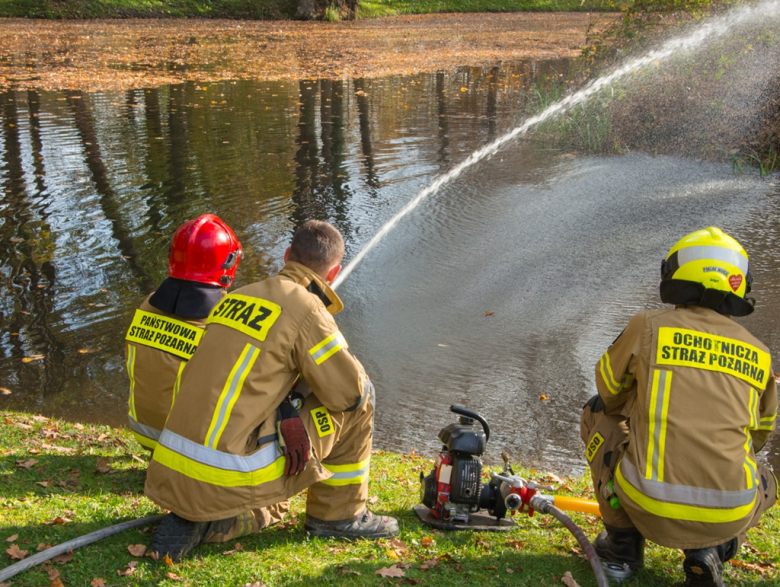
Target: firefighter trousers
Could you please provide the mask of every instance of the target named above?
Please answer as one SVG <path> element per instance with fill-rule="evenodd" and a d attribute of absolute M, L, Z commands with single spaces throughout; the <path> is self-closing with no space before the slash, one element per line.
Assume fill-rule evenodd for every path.
<path fill-rule="evenodd" d="M 317 458 L 324 469 L 332 473 L 331 477 L 308 487 L 306 510 L 307 514 L 320 520 L 333 521 L 353 519 L 363 513 L 368 496 L 369 468 L 373 435 L 373 398 L 352 412 L 328 412 L 314 394 L 310 394 L 306 399 L 299 413 L 311 442 L 312 458 Z M 255 532 L 282 521 L 289 508 L 289 502 L 284 500 L 276 504 L 250 510 L 234 518 L 232 525 L 226 532 L 217 532 L 208 537 L 207 542 L 224 542 Z"/>
<path fill-rule="evenodd" d="M 586 455 L 591 472 L 594 490 L 601 511 L 603 524 L 618 528 L 635 528 L 628 514 L 622 508 L 614 509 L 604 494 L 607 485 L 613 478 L 615 468 L 622 457 L 628 442 L 629 429 L 625 417 L 608 415 L 604 412 L 604 405 L 597 394 L 584 406 L 581 422 L 581 436 L 586 445 Z M 757 472 L 761 482 L 757 496 L 758 504 L 747 528 L 756 527 L 763 512 L 775 505 L 778 495 L 777 480 L 769 467 L 761 463 L 757 463 Z M 747 529 L 737 536 L 740 547 L 746 538 Z"/>

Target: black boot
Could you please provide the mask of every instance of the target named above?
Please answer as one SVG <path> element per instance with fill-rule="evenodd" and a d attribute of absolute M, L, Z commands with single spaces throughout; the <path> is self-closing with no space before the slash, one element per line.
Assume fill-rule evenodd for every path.
<path fill-rule="evenodd" d="M 718 546 L 699 549 L 684 549 L 685 557 L 683 565 L 686 577 L 685 587 L 726 587 L 722 575 L 724 567 L 723 563 L 729 560 L 736 554 L 738 542 L 736 538 Z"/>
<path fill-rule="evenodd" d="M 234 518 L 210 522 L 193 522 L 185 519 L 171 512 L 163 520 L 158 527 L 153 540 L 152 549 L 160 557 L 169 556 L 172 561 L 178 561 L 195 547 L 216 532 L 227 532 L 232 524 Z"/>
<path fill-rule="evenodd" d="M 631 570 L 641 569 L 644 564 L 644 552 L 645 540 L 641 533 L 635 528 L 616 528 L 605 524 L 606 531 L 599 533 L 593 544 L 594 548 L 599 557 L 605 561 L 628 565 Z"/>

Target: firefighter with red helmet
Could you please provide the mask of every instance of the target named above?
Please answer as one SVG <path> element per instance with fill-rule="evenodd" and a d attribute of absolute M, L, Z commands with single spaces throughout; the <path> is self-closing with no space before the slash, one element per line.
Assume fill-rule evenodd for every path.
<path fill-rule="evenodd" d="M 673 246 L 661 267 L 660 300 L 675 307 L 637 313 L 595 366 L 597 394 L 584 406 L 581 430 L 605 529 L 593 542 L 600 558 L 636 569 L 643 567 L 645 539 L 666 547 L 684 550 L 685 587 L 722 587 L 724 563 L 735 555 L 749 530 L 778 498 L 777 480 L 769 467 L 756 459 L 755 453 L 764 447 L 774 428 L 778 406 L 777 388 L 769 348 L 730 317 L 749 315 L 753 310 L 753 301 L 746 297 L 752 283 L 747 254 L 737 241 L 714 226 L 688 234 Z"/>
<path fill-rule="evenodd" d="M 168 276 L 154 293 L 150 294 L 136 311 L 126 336 L 126 365 L 130 383 L 128 407 L 128 424 L 139 443 L 153 451 L 177 394 L 182 369 L 197 348 L 203 333 L 209 312 L 222 298 L 226 288 L 232 284 L 242 253 L 241 245 L 231 228 L 216 215 L 204 214 L 181 225 L 174 234 L 169 255 Z"/>

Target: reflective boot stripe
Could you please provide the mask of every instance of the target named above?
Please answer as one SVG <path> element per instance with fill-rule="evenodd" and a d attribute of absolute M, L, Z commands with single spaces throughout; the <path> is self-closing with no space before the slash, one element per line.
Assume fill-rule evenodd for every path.
<path fill-rule="evenodd" d="M 127 356 L 127 363 L 126 365 L 130 383 L 128 403 L 128 416 L 134 420 L 136 420 L 136 414 L 134 398 L 134 389 L 135 385 L 134 370 L 136 350 L 134 345 L 128 344 L 127 347 L 128 351 Z"/>
<path fill-rule="evenodd" d="M 322 481 L 323 485 L 340 486 L 355 484 L 359 485 L 365 482 L 368 478 L 370 467 L 370 457 L 358 463 L 342 465 L 330 465 L 323 462 L 322 464 L 324 468 L 334 474 L 329 478 Z"/>
<path fill-rule="evenodd" d="M 664 472 L 664 457 L 669 401 L 672 376 L 672 372 L 663 370 L 654 370 L 649 413 L 649 435 L 645 478 L 663 482 Z"/>
<path fill-rule="evenodd" d="M 252 367 L 260 352 L 260 349 L 250 344 L 246 344 L 238 360 L 235 364 L 225 384 L 216 406 L 204 445 L 216 450 L 220 438 L 230 417 L 231 411 L 239 396 L 245 379 Z"/>

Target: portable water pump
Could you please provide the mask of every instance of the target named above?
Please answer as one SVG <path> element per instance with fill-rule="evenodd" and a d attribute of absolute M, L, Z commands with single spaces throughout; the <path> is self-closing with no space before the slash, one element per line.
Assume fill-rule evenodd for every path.
<path fill-rule="evenodd" d="M 418 514 L 425 522 L 438 527 L 458 528 L 470 527 L 478 511 L 485 510 L 498 522 L 492 522 L 491 527 L 510 527 L 514 524 L 504 519 L 508 510 L 505 498 L 502 494 L 501 480 L 496 478 L 487 483 L 482 482 L 482 456 L 490 436 L 490 431 L 487 421 L 477 413 L 459 406 L 451 406 L 450 410 L 460 416 L 459 422 L 447 426 L 441 430 L 438 436 L 443 445 L 432 472 L 426 476 L 421 472 L 420 479 L 421 501 L 427 511 L 419 510 Z M 491 522 L 483 513 L 475 523 Z M 518 497 L 516 508 L 520 504 Z"/>

